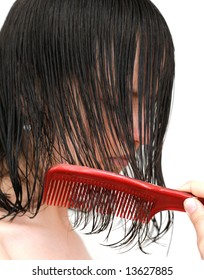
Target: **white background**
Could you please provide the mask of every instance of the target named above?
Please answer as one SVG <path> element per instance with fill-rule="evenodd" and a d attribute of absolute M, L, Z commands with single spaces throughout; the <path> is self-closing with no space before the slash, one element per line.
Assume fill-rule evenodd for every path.
<path fill-rule="evenodd" d="M 175 188 L 190 180 L 195 180 L 204 181 L 204 166 L 203 162 L 204 158 L 204 112 L 203 108 L 204 102 L 204 71 L 203 67 L 204 63 L 204 48 L 203 31 L 204 27 L 203 6 L 203 0 L 153 0 L 165 18 L 168 24 L 172 34 L 175 46 L 176 54 L 176 72 L 174 100 L 170 123 L 165 143 L 163 159 L 163 168 L 166 184 L 171 188 Z M 175 222 L 172 240 L 169 253 L 168 258 L 180 261 L 184 259 L 192 259 L 199 260 L 199 256 L 196 245 L 196 238 L 194 230 L 186 214 L 177 212 L 175 215 Z M 149 256 L 145 256 L 139 252 L 133 250 L 125 254 L 118 254 L 118 252 L 108 248 L 105 248 L 98 244 L 102 239 L 97 236 L 83 237 L 93 258 L 99 260 L 105 259 L 126 261 L 130 260 L 137 260 L 141 258 L 167 258 L 167 253 L 168 241 L 165 239 L 163 243 L 167 246 L 156 245 L 148 250 L 153 253 Z M 0 27 L 3 23 L 6 15 L 14 1 L 12 0 L 0 0 Z"/>

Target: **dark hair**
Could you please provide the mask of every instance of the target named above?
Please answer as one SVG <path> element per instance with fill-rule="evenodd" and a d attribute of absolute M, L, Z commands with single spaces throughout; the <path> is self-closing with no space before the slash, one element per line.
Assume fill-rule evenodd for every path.
<path fill-rule="evenodd" d="M 164 186 L 161 164 L 163 142 L 170 113 L 174 75 L 174 49 L 170 32 L 164 19 L 156 7 L 148 0 L 16 0 L 4 24 L 0 34 L 0 147 L 1 179 L 9 177 L 15 196 L 15 200 L 10 199 L 9 194 L 0 189 L 0 208 L 5 210 L 5 216 L 15 217 L 19 213 L 23 214 L 29 212 L 31 216 L 37 214 L 41 204 L 44 174 L 49 167 L 55 164 L 65 162 L 118 172 L 109 154 L 122 154 L 129 162 L 130 176 L 156 184 Z M 133 115 L 133 77 L 136 58 L 138 66 L 137 80 L 139 136 L 140 140 L 140 148 L 136 150 L 134 142 Z M 162 213 L 158 221 L 154 216 L 152 223 L 155 233 L 148 237 L 155 241 L 168 230 L 173 218 L 169 211 L 166 225 L 162 230 Z M 110 144 L 109 133 L 115 142 L 115 147 Z M 102 161 L 98 162 L 98 152 Z M 132 236 L 129 232 L 128 238 L 129 242 Z M 124 170 L 124 174 L 129 176 L 128 171 Z M 101 224 L 99 232 L 104 228 Z M 105 119 L 109 126 L 105 126 Z"/>

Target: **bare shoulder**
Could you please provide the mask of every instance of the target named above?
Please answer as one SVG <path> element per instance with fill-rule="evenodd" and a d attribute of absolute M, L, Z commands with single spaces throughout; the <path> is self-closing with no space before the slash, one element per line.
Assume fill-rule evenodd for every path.
<path fill-rule="evenodd" d="M 3 245 L 0 243 L 0 260 L 9 260 L 10 258 Z"/>
<path fill-rule="evenodd" d="M 7 250 L 6 243 L 5 245 L 5 240 L 8 240 L 8 236 L 7 227 L 6 227 L 4 222 L 1 219 L 0 224 L 0 260 L 7 260 L 11 259 Z"/>

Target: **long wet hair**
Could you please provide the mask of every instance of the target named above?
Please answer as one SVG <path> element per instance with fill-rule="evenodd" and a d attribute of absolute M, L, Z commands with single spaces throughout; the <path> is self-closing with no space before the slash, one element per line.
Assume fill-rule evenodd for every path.
<path fill-rule="evenodd" d="M 41 205 L 44 174 L 49 167 L 55 164 L 64 162 L 119 172 L 115 165 L 112 158 L 127 158 L 130 168 L 122 170 L 125 175 L 147 181 L 161 186 L 165 186 L 161 168 L 162 148 L 170 114 L 174 73 L 174 49 L 170 32 L 164 19 L 152 2 L 147 0 L 17 0 L 10 11 L 0 33 L 0 176 L 2 181 L 6 178 L 10 179 L 11 192 L 0 189 L 0 209 L 4 211 L 5 215 L 13 218 L 17 215 L 28 213 L 31 217 L 37 214 Z M 146 238 L 156 241 L 168 230 L 173 220 L 173 214 L 168 211 L 167 220 L 163 221 L 161 212 L 159 218 L 155 218 L 144 228 L 139 224 L 133 222 L 119 245 L 129 243 L 136 239 L 140 246 Z M 112 220 L 100 217 L 91 231 L 98 232 L 106 229 Z M 140 148 L 135 148 L 133 113 L 137 109 Z M 75 224 L 79 226 L 82 216 L 77 212 Z M 134 75 L 137 80 L 137 93 L 133 88 Z M 137 104 L 132 100 L 137 94 Z M 141 227 L 146 236 L 141 237 Z"/>

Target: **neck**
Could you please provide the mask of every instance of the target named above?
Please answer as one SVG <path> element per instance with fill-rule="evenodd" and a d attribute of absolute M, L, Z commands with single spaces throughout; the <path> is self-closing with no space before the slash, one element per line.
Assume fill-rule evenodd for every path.
<path fill-rule="evenodd" d="M 16 216 L 14 220 L 10 221 L 12 217 L 7 217 L 4 219 L 0 221 L 1 222 L 20 226 L 27 225 L 25 226 L 31 225 L 40 226 L 48 228 L 52 227 L 54 224 L 56 227 L 56 224 L 67 227 L 70 231 L 71 227 L 68 217 L 68 212 L 66 208 L 57 207 L 51 206 L 42 206 L 39 211 L 37 215 L 33 218 L 32 217 L 29 213 L 24 215 L 20 215 Z M 5 215 L 5 213 L 0 211 L 0 215 L 1 217 Z"/>
<path fill-rule="evenodd" d="M 34 218 L 30 218 L 26 213 L 24 216 L 18 216 L 11 222 L 7 219 L 0 220 L 0 240 L 5 243 L 3 245 L 11 259 L 84 259 L 90 259 L 90 258 L 81 240 L 72 228 L 68 218 L 68 212 L 66 208 L 63 208 L 51 206 L 42 206 L 38 213 Z M 23 253 L 21 248 L 25 248 Z"/>

